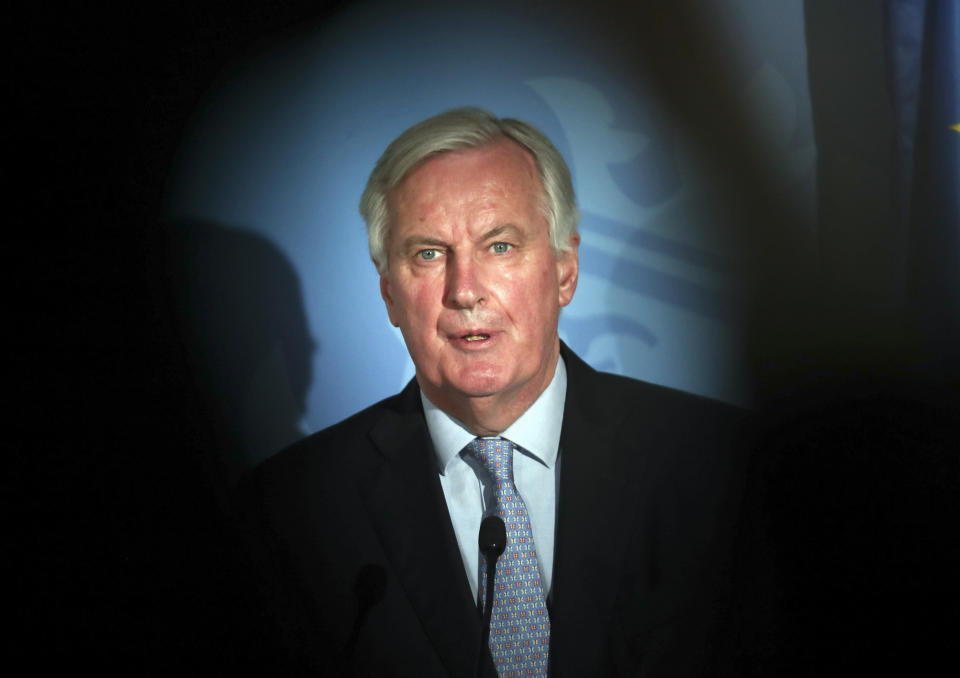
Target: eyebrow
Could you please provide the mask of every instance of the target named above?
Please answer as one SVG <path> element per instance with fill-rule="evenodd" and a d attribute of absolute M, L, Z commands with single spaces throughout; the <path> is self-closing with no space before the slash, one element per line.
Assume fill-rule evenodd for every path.
<path fill-rule="evenodd" d="M 520 231 L 517 226 L 511 223 L 507 223 L 495 227 L 487 231 L 481 236 L 480 241 L 485 241 L 493 238 L 507 232 L 511 232 L 519 235 Z"/>
<path fill-rule="evenodd" d="M 449 248 L 449 243 L 439 239 L 415 235 L 407 238 L 403 242 L 403 251 L 409 252 L 419 247 L 425 246 Z"/>

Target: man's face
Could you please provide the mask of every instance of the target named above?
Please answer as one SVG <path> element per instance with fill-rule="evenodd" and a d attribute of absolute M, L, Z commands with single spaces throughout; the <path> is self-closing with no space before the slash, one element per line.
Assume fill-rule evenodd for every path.
<path fill-rule="evenodd" d="M 417 370 L 418 381 L 428 398 L 442 409 L 456 414 L 473 399 L 491 399 L 497 404 L 525 403 L 518 416 L 551 381 L 559 350 L 557 329 L 559 310 L 572 300 L 578 275 L 577 235 L 570 237 L 571 251 L 557 259 L 550 245 L 546 220 L 538 208 L 541 187 L 534 160 L 525 149 L 506 139 L 479 148 L 435 156 L 413 170 L 388 197 L 390 232 L 388 242 L 389 271 L 381 277 L 381 291 L 391 322 L 401 330 Z"/>

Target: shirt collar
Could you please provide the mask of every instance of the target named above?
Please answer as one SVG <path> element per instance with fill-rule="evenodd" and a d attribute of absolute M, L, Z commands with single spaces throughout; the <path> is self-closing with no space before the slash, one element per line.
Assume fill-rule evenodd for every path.
<path fill-rule="evenodd" d="M 552 468 L 556 462 L 561 432 L 567 380 L 564 361 L 560 356 L 551 382 L 532 405 L 502 433 L 501 437 L 510 440 L 548 468 Z M 438 408 L 420 390 L 421 397 L 428 429 L 434 446 L 440 473 L 445 474 L 449 465 L 476 436 L 461 422 Z"/>

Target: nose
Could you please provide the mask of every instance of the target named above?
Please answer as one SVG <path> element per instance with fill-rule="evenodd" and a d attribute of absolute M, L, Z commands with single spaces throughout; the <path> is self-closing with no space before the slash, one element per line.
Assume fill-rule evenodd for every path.
<path fill-rule="evenodd" d="M 447 261 L 445 297 L 444 302 L 447 307 L 457 309 L 470 309 L 481 303 L 485 297 L 484 288 L 481 279 L 481 273 L 477 264 L 468 257 L 450 256 Z"/>

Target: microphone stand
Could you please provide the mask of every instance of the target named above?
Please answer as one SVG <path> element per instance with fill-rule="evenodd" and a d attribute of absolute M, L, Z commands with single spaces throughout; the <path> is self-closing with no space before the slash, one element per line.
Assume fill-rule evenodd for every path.
<path fill-rule="evenodd" d="M 488 646 L 490 626 L 494 596 L 494 592 L 497 560 L 504 551 L 507 543 L 505 525 L 502 519 L 497 516 L 488 516 L 481 524 L 478 537 L 480 552 L 486 557 L 486 588 L 480 651 L 478 658 L 477 675 L 481 675 L 485 652 Z"/>
<path fill-rule="evenodd" d="M 496 566 L 499 554 L 491 556 L 487 554 L 487 571 L 486 573 L 487 583 L 483 615 L 483 626 L 481 640 L 481 657 L 484 649 L 488 646 L 490 625 L 494 595 L 494 587 L 496 571 Z"/>

